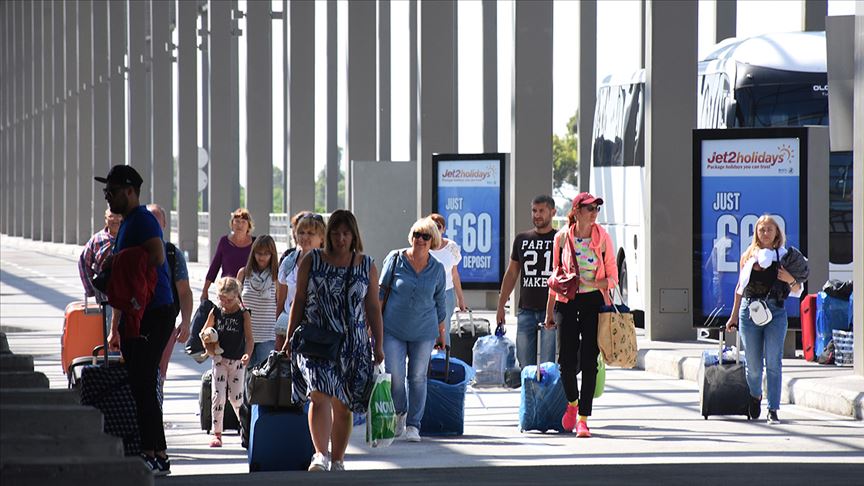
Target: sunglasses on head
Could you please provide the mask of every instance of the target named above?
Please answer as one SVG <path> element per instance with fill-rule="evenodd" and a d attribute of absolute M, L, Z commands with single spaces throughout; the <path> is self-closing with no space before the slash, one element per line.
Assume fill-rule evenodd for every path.
<path fill-rule="evenodd" d="M 424 240 L 425 241 L 429 241 L 432 239 L 432 235 L 427 233 L 418 232 L 414 232 L 413 234 L 413 238 L 416 239 L 420 238 Z"/>
<path fill-rule="evenodd" d="M 599 212 L 601 206 L 597 204 L 593 204 L 591 205 L 586 205 L 582 206 L 582 208 L 587 210 L 590 212 Z"/>
<path fill-rule="evenodd" d="M 324 223 L 323 217 L 319 214 L 313 213 L 307 213 L 300 218 L 301 220 L 310 219 Z"/>

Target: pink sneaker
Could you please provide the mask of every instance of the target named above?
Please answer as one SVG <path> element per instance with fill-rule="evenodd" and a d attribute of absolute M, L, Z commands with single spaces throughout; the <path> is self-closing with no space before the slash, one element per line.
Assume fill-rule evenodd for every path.
<path fill-rule="evenodd" d="M 590 431 L 587 425 L 587 422 L 583 420 L 579 420 L 576 426 L 577 436 L 578 437 L 588 438 L 591 437 Z"/>
<path fill-rule="evenodd" d="M 572 432 L 576 426 L 578 417 L 578 405 L 575 406 L 568 404 L 565 413 L 562 418 L 561 422 L 563 427 L 565 431 Z"/>

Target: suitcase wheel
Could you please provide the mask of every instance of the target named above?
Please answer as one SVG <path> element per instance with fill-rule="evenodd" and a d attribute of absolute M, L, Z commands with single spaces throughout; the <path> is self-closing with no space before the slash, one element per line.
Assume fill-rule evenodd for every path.
<path fill-rule="evenodd" d="M 708 416 L 707 415 L 703 415 L 704 419 L 707 420 L 708 418 Z"/>

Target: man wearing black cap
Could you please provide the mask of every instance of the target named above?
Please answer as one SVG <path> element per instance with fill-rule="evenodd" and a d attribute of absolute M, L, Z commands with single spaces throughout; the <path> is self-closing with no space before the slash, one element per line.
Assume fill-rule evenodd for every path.
<path fill-rule="evenodd" d="M 155 475 L 164 475 L 170 473 L 170 463 L 167 456 L 162 411 L 157 396 L 157 371 L 162 353 L 174 328 L 173 299 L 165 253 L 162 230 L 157 220 L 139 201 L 142 178 L 132 166 L 115 165 L 105 178 L 96 176 L 95 180 L 106 184 L 103 193 L 112 213 L 123 215 L 123 221 L 118 232 L 113 249 L 114 254 L 131 247 L 140 246 L 148 253 L 150 266 L 155 267 L 157 276 L 155 290 L 144 312 L 140 325 L 140 336 L 132 338 L 124 336 L 125 320 L 122 316 L 116 330 L 112 327 L 109 346 L 116 349 L 118 341 L 127 365 L 130 384 L 136 402 L 143 460 Z"/>

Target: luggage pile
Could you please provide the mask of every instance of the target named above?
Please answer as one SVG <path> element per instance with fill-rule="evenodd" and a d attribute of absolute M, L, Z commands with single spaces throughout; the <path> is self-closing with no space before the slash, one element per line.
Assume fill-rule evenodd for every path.
<path fill-rule="evenodd" d="M 457 311 L 451 321 L 450 338 L 451 355 L 455 358 L 471 366 L 473 365 L 473 348 L 478 339 L 492 334 L 490 322 L 486 319 L 473 317 L 473 313 L 470 309 L 465 312 Z"/>

